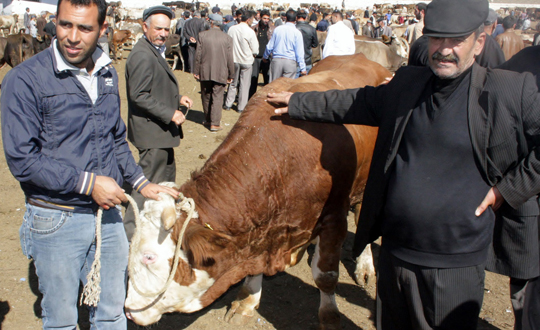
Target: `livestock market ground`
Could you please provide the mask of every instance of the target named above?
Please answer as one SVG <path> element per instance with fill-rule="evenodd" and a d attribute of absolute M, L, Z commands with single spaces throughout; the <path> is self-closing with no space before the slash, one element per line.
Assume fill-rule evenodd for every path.
<path fill-rule="evenodd" d="M 167 314 L 151 329 L 230 330 L 236 329 L 292 330 L 317 329 L 317 311 L 319 303 L 319 293 L 313 281 L 308 261 L 313 250 L 296 266 L 286 272 L 264 279 L 262 297 L 258 313 L 244 328 L 224 323 L 224 316 L 239 289 L 238 285 L 234 286 L 223 296 L 204 310 L 191 314 Z M 40 298 L 37 280 L 32 262 L 26 259 L 21 252 L 18 231 L 25 210 L 23 193 L 7 167 L 2 146 L 0 148 L 0 330 L 41 329 Z M 194 101 L 194 108 L 189 112 L 184 128 L 185 138 L 176 150 L 177 177 L 180 184 L 187 180 L 191 172 L 200 168 L 213 151 L 218 147 L 240 116 L 234 111 L 223 112 L 224 130 L 217 133 L 211 133 L 201 125 L 203 117 L 198 84 L 191 75 L 175 70 L 175 74 L 180 84 L 180 93 L 189 95 Z M 356 285 L 351 276 L 354 270 L 354 263 L 348 258 L 355 230 L 351 215 L 349 215 L 349 233 L 344 247 L 336 296 L 337 303 L 342 314 L 342 329 L 374 329 L 375 284 L 371 283 L 364 287 Z M 508 278 L 488 273 L 486 278 L 485 299 L 479 322 L 479 329 L 487 330 L 498 329 L 512 329 L 513 319 L 508 292 Z M 119 73 L 122 104 L 121 112 L 125 121 L 127 114 L 124 74 L 125 59 L 114 65 Z M 85 308 L 80 308 L 79 329 L 90 329 Z M 6 67 L 0 70 L 0 81 L 10 68 Z M 128 330 L 140 329 L 130 321 Z"/>

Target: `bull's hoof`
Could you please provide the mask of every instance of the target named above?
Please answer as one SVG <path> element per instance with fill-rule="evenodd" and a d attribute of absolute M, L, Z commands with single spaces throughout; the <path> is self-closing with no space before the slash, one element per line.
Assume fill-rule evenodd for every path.
<path fill-rule="evenodd" d="M 340 315 L 339 311 L 332 310 L 328 310 L 319 313 L 319 323 L 320 321 L 319 329 L 322 330 L 340 330 L 341 328 Z"/>
<path fill-rule="evenodd" d="M 240 302 L 234 300 L 231 307 L 225 316 L 225 321 L 229 323 L 234 325 L 241 326 L 248 324 L 252 320 L 255 312 L 251 309 L 247 309 L 243 308 Z"/>

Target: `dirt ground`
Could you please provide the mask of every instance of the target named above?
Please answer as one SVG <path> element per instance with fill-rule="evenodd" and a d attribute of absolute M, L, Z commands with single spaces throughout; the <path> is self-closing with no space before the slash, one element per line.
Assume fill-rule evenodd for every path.
<path fill-rule="evenodd" d="M 278 329 L 282 330 L 317 329 L 317 311 L 319 303 L 319 293 L 313 281 L 309 264 L 311 252 L 296 266 L 283 273 L 265 279 L 263 283 L 263 293 L 258 313 L 249 324 L 241 328 L 227 324 L 224 320 L 225 313 L 236 295 L 240 285 L 234 286 L 223 296 L 204 310 L 191 314 L 167 314 L 151 329 L 189 329 L 193 330 L 212 329 Z M 18 183 L 12 176 L 7 166 L 2 146 L 0 146 L 0 320 L 0 330 L 41 329 L 38 284 L 32 262 L 24 257 L 20 248 L 18 231 L 25 210 L 23 194 Z M 177 178 L 179 185 L 187 180 L 191 172 L 201 167 L 210 155 L 220 144 L 240 116 L 235 111 L 224 111 L 222 122 L 224 130 L 213 134 L 201 125 L 203 116 L 198 84 L 191 75 L 178 71 L 174 72 L 180 84 L 180 93 L 192 97 L 195 106 L 189 111 L 186 122 L 183 126 L 185 137 L 180 146 L 176 148 Z M 355 227 L 350 213 L 349 218 L 349 233 L 344 248 L 340 268 L 340 277 L 336 292 L 336 300 L 342 315 L 342 329 L 374 329 L 375 284 L 371 283 L 364 287 L 359 286 L 353 281 L 354 263 L 349 257 Z M 508 278 L 489 273 L 486 277 L 485 299 L 479 322 L 479 329 L 512 329 L 513 317 L 508 292 Z M 125 121 L 127 114 L 124 74 L 125 59 L 114 65 L 120 76 L 120 92 L 122 100 L 122 115 Z M 89 329 L 85 308 L 81 307 L 79 329 Z M 7 67 L 0 70 L 0 81 L 9 70 Z M 128 329 L 132 330 L 140 328 L 130 322 Z"/>

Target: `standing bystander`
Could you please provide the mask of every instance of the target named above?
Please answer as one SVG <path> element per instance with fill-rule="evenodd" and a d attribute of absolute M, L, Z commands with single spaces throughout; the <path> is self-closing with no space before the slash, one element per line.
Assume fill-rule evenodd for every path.
<path fill-rule="evenodd" d="M 220 26 L 223 23 L 221 15 L 216 14 L 209 15 L 211 25 L 210 29 L 199 34 L 199 44 L 197 48 L 195 59 L 195 65 L 193 73 L 195 78 L 200 81 L 202 102 L 205 119 L 203 125 L 207 127 L 212 131 L 217 131 L 222 129 L 220 125 L 223 101 L 223 96 L 227 83 L 231 83 L 234 77 L 233 44 L 232 38 L 225 33 L 221 31 Z"/>
<path fill-rule="evenodd" d="M 146 9 L 143 13 L 143 27 L 144 35 L 133 48 L 126 61 L 125 74 L 128 105 L 128 139 L 139 151 L 139 163 L 145 175 L 151 182 L 158 183 L 165 181 L 176 181 L 176 168 L 173 148 L 178 146 L 183 135 L 181 126 L 185 119 L 184 114 L 178 109 L 181 105 L 191 108 L 193 101 L 187 96 L 180 96 L 177 81 L 165 59 L 165 44 L 169 35 L 172 12 L 167 6 L 155 6 Z M 135 223 L 133 213 L 127 210 L 124 222 L 127 235 L 130 241 L 134 231 Z M 145 199 L 135 190 L 132 195 L 141 210 Z"/>

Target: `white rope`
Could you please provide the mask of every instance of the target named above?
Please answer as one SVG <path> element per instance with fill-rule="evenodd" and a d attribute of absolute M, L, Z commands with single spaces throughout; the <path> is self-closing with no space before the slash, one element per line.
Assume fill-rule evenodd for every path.
<path fill-rule="evenodd" d="M 141 235 L 140 233 L 141 223 L 138 206 L 134 199 L 129 194 L 124 194 L 132 206 L 135 217 L 136 229 L 131 245 L 129 257 L 128 270 L 130 277 L 130 281 L 136 292 L 143 296 L 148 297 L 158 296 L 165 292 L 172 281 L 176 272 L 180 255 L 180 251 L 185 231 L 191 219 L 199 217 L 195 210 L 195 203 L 193 199 L 184 197 L 180 192 L 181 201 L 177 203 L 177 207 L 188 214 L 180 232 L 174 256 L 173 268 L 166 283 L 162 289 L 155 293 L 149 292 L 142 292 L 131 279 L 134 275 L 134 264 L 135 254 L 139 249 L 140 239 Z M 87 282 L 84 287 L 80 302 L 90 306 L 96 307 L 100 299 L 101 287 L 100 289 L 101 249 L 101 224 L 103 208 L 99 207 L 96 217 L 96 248 L 94 261 L 92 264 L 91 269 L 87 276 Z"/>
<path fill-rule="evenodd" d="M 101 291 L 100 284 L 101 279 L 100 277 L 101 261 L 100 263 L 101 253 L 101 223 L 103 212 L 103 208 L 99 207 L 96 217 L 96 248 L 94 260 L 92 264 L 91 269 L 87 276 L 87 282 L 84 288 L 81 296 L 80 303 L 96 307 L 100 299 L 100 295 Z"/>
<path fill-rule="evenodd" d="M 159 296 L 166 291 L 174 278 L 177 269 L 180 256 L 180 252 L 183 239 L 186 228 L 192 218 L 196 218 L 199 216 L 195 211 L 195 201 L 191 198 L 187 198 L 180 192 L 180 197 L 181 201 L 177 203 L 177 207 L 181 210 L 187 213 L 187 217 L 183 224 L 178 238 L 174 256 L 173 267 L 165 284 L 162 289 L 156 292 L 144 292 L 137 287 L 135 281 L 131 281 L 135 275 L 134 266 L 136 258 L 136 253 L 139 249 L 140 239 L 141 234 L 140 233 L 141 224 L 138 209 L 134 200 L 128 194 L 126 196 L 132 205 L 135 216 L 136 230 L 131 243 L 129 261 L 128 265 L 129 279 L 130 282 L 135 291 L 140 295 L 146 297 L 154 297 Z"/>

